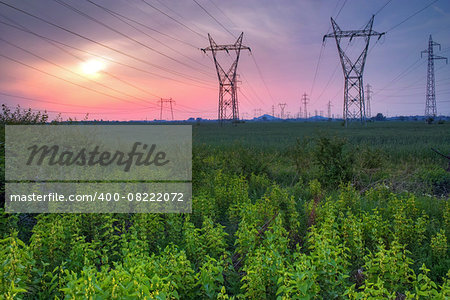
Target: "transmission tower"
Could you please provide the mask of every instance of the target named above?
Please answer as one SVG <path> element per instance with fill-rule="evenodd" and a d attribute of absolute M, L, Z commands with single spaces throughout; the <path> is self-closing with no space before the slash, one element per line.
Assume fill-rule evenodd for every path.
<path fill-rule="evenodd" d="M 172 121 L 173 119 L 174 121 L 173 108 L 172 104 L 176 102 L 171 98 L 165 99 L 161 98 L 158 102 L 160 103 L 160 120 L 162 120 L 162 116 L 163 112 L 164 103 L 168 103 L 170 108 L 171 114 Z"/>
<path fill-rule="evenodd" d="M 307 107 L 307 103 L 309 102 L 309 98 L 308 98 L 306 93 L 304 93 L 301 100 L 303 105 L 304 105 L 304 115 L 306 120 L 308 118 Z"/>
<path fill-rule="evenodd" d="M 262 116 L 262 109 L 260 108 L 256 109 L 254 109 L 254 117 L 256 118 Z"/>
<path fill-rule="evenodd" d="M 209 33 L 208 35 L 210 46 L 201 50 L 205 53 L 210 50 L 212 53 L 219 81 L 219 95 L 218 116 L 218 120 L 221 125 L 224 121 L 231 120 L 233 123 L 239 120 L 239 114 L 236 81 L 236 72 L 239 60 L 241 50 L 252 50 L 248 47 L 242 45 L 243 34 L 242 32 L 235 43 L 230 45 L 217 45 Z M 230 50 L 234 50 L 236 54 L 236 58 L 230 68 L 226 72 L 219 63 L 217 57 L 217 51 L 226 51 L 228 54 Z"/>
<path fill-rule="evenodd" d="M 276 106 L 272 105 L 272 116 L 275 117 L 275 107 Z"/>
<path fill-rule="evenodd" d="M 371 102 L 372 98 L 371 97 L 373 93 L 372 89 L 371 91 L 371 86 L 372 85 L 368 84 L 366 86 L 366 92 L 365 90 L 366 98 L 366 104 L 365 102 L 366 108 L 366 116 L 367 118 L 371 118 Z"/>
<path fill-rule="evenodd" d="M 331 108 L 333 105 L 332 106 L 331 101 L 329 101 L 327 105 L 328 111 L 328 119 L 331 119 L 332 117 L 331 112 Z"/>
<path fill-rule="evenodd" d="M 283 118 L 285 117 L 284 110 L 287 104 L 285 103 L 279 103 L 280 111 L 281 111 L 280 115 L 281 119 L 285 119 Z"/>
<path fill-rule="evenodd" d="M 335 38 L 336 43 L 342 66 L 345 80 L 344 93 L 344 102 L 343 115 L 346 127 L 349 120 L 360 119 L 361 123 L 365 122 L 364 88 L 363 83 L 363 73 L 371 36 L 378 36 L 379 40 L 384 33 L 379 33 L 372 30 L 374 15 L 362 30 L 342 31 L 333 18 L 331 18 L 333 33 L 328 34 L 323 37 L 323 42 L 327 38 Z M 363 37 L 365 41 L 365 46 L 363 50 L 356 60 L 353 63 L 342 48 L 340 43 L 342 38 L 350 38 L 350 42 L 354 37 Z"/>
<path fill-rule="evenodd" d="M 434 55 L 433 50 L 434 46 L 438 46 L 441 51 L 441 46 L 437 43 L 432 40 L 432 36 L 430 34 L 428 45 L 428 50 L 421 51 L 421 58 L 423 53 L 427 53 L 428 55 L 427 81 L 426 102 L 425 111 L 425 115 L 426 119 L 433 118 L 431 117 L 436 117 L 437 113 L 435 93 L 435 83 L 434 64 L 434 60 L 445 59 L 448 64 L 448 59 L 444 57 L 440 56 Z"/>

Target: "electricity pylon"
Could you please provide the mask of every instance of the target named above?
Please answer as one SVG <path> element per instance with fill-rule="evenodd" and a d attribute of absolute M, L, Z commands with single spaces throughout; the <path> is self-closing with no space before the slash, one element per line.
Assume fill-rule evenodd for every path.
<path fill-rule="evenodd" d="M 366 116 L 367 118 L 371 118 L 371 102 L 372 98 L 371 97 L 373 93 L 372 89 L 371 91 L 371 86 L 372 85 L 368 84 L 366 86 Z"/>
<path fill-rule="evenodd" d="M 219 95 L 218 116 L 218 120 L 222 125 L 223 121 L 230 120 L 233 122 L 239 121 L 239 114 L 238 103 L 236 73 L 241 50 L 248 50 L 251 52 L 250 48 L 242 45 L 243 31 L 235 43 L 230 45 L 217 45 L 209 33 L 208 36 L 210 44 L 209 47 L 201 49 L 205 54 L 207 51 L 211 51 L 213 56 L 214 61 L 219 81 Z M 236 57 L 230 68 L 226 72 L 219 63 L 217 57 L 217 51 L 226 51 L 228 54 L 230 50 L 235 50 Z"/>
<path fill-rule="evenodd" d="M 304 93 L 301 100 L 303 105 L 304 105 L 304 109 L 305 119 L 309 118 L 308 117 L 307 108 L 307 103 L 309 102 L 309 98 L 308 98 L 306 93 Z"/>
<path fill-rule="evenodd" d="M 284 111 L 287 104 L 285 103 L 279 103 L 280 111 L 280 115 L 281 119 L 284 119 L 285 117 Z"/>
<path fill-rule="evenodd" d="M 436 117 L 437 113 L 435 91 L 435 83 L 434 64 L 434 60 L 445 59 L 448 64 L 448 59 L 442 56 L 434 55 L 433 50 L 434 46 L 438 46 L 441 51 L 441 46 L 437 43 L 432 40 L 431 34 L 429 37 L 428 50 L 423 50 L 421 53 L 421 58 L 423 53 L 429 54 L 428 55 L 427 81 L 426 101 L 425 112 L 425 116 L 427 120 L 433 117 Z"/>
<path fill-rule="evenodd" d="M 328 101 L 327 107 L 328 109 L 328 119 L 331 119 L 332 118 L 331 111 L 331 107 L 333 106 L 331 102 L 332 101 Z"/>
<path fill-rule="evenodd" d="M 335 38 L 336 43 L 340 58 L 344 74 L 345 81 L 344 92 L 344 102 L 343 115 L 346 127 L 349 120 L 360 119 L 361 123 L 365 122 L 364 88 L 363 83 L 363 73 L 368 51 L 368 48 L 371 36 L 378 36 L 379 40 L 384 33 L 379 33 L 372 30 L 374 15 L 362 30 L 341 30 L 333 18 L 331 18 L 333 33 L 328 34 L 323 37 L 323 43 L 326 38 Z M 365 41 L 365 46 L 363 50 L 356 60 L 353 63 L 342 48 L 340 43 L 342 38 L 350 38 L 350 42 L 354 37 L 362 37 Z"/>
<path fill-rule="evenodd" d="M 172 120 L 174 120 L 173 109 L 173 108 L 172 104 L 176 102 L 175 101 L 171 99 L 173 98 L 165 99 L 161 98 L 158 102 L 160 103 L 160 120 L 162 120 L 163 109 L 164 103 L 168 103 L 170 108 Z"/>

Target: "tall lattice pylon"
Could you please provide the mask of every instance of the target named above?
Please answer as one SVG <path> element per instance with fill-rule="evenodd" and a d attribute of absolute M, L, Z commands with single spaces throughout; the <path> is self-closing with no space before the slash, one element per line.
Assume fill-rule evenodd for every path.
<path fill-rule="evenodd" d="M 323 37 L 323 42 L 327 38 L 335 38 L 336 43 L 340 58 L 344 74 L 345 81 L 344 90 L 344 101 L 343 116 L 346 127 L 350 120 L 360 119 L 361 123 L 365 123 L 365 108 L 364 97 L 363 74 L 365 64 L 367 56 L 369 43 L 372 36 L 378 36 L 378 40 L 384 34 L 372 30 L 374 16 L 372 16 L 370 20 L 364 28 L 360 30 L 341 30 L 333 18 L 331 18 L 331 22 L 333 29 L 333 33 L 328 34 Z M 348 38 L 351 40 L 357 37 L 362 37 L 365 41 L 365 46 L 360 54 L 355 61 L 352 61 L 341 47 L 341 38 Z"/>
<path fill-rule="evenodd" d="M 305 92 L 302 96 L 301 101 L 304 106 L 304 118 L 307 119 L 308 119 L 307 106 L 307 105 L 309 101 L 308 95 Z"/>
<path fill-rule="evenodd" d="M 448 59 L 444 57 L 436 55 L 433 52 L 434 46 L 438 46 L 440 51 L 440 45 L 432 40 L 432 36 L 430 34 L 428 45 L 428 50 L 423 50 L 421 53 L 421 58 L 424 53 L 428 54 L 427 82 L 426 95 L 425 116 L 427 120 L 428 120 L 437 116 L 436 98 L 435 91 L 435 83 L 434 64 L 434 60 L 445 59 L 448 64 Z"/>
<path fill-rule="evenodd" d="M 241 33 L 236 42 L 230 45 L 217 45 L 209 33 L 208 35 L 210 46 L 201 50 L 205 53 L 208 51 L 212 52 L 215 65 L 219 81 L 219 95 L 218 116 L 218 120 L 221 124 L 225 121 L 229 120 L 236 123 L 239 119 L 239 115 L 236 73 L 241 50 L 252 50 L 248 47 L 242 45 L 243 33 Z M 236 54 L 236 58 L 230 68 L 226 72 L 218 62 L 217 53 L 219 51 L 226 51 L 228 54 L 230 50 L 234 50 Z"/>
<path fill-rule="evenodd" d="M 176 102 L 171 98 L 165 99 L 162 98 L 158 101 L 160 105 L 160 120 L 162 120 L 163 112 L 164 103 L 170 104 L 169 105 L 169 107 L 171 112 L 171 116 L 172 122 L 174 119 L 173 108 L 172 104 Z"/>

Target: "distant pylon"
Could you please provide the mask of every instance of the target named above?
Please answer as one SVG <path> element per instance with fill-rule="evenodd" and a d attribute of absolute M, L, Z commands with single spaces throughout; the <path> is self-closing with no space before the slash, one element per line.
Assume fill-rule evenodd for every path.
<path fill-rule="evenodd" d="M 256 118 L 261 116 L 262 114 L 262 109 L 260 108 L 256 109 L 254 109 L 254 117 Z"/>
<path fill-rule="evenodd" d="M 331 119 L 332 117 L 331 112 L 331 108 L 332 106 L 331 101 L 328 101 L 327 107 L 328 109 L 328 119 Z"/>
<path fill-rule="evenodd" d="M 284 120 L 285 116 L 284 110 L 287 104 L 285 103 L 279 103 L 280 111 L 281 111 L 280 116 L 282 120 L 283 118 Z"/>
<path fill-rule="evenodd" d="M 343 115 L 346 127 L 349 120 L 360 119 L 361 123 L 365 123 L 365 108 L 364 97 L 363 74 L 369 44 L 371 36 L 378 36 L 378 40 L 384 34 L 372 30 L 374 15 L 362 30 L 357 30 L 345 31 L 341 30 L 333 18 L 331 18 L 333 33 L 323 36 L 323 42 L 327 38 L 335 38 L 345 78 L 344 95 L 344 102 Z M 340 42 L 342 38 L 350 38 L 350 42 L 354 37 L 363 37 L 365 40 L 365 46 L 362 52 L 358 57 L 355 62 L 352 62 L 342 48 Z"/>
<path fill-rule="evenodd" d="M 371 97 L 373 93 L 372 89 L 371 91 L 371 86 L 372 85 L 368 84 L 366 86 L 365 96 L 366 94 L 366 116 L 367 118 L 371 118 L 371 102 L 372 98 Z"/>
<path fill-rule="evenodd" d="M 218 120 L 222 125 L 223 121 L 230 120 L 235 123 L 239 118 L 238 100 L 236 82 L 236 72 L 239 60 L 241 50 L 252 50 L 246 46 L 242 46 L 243 33 L 241 33 L 235 43 L 230 45 L 217 45 L 209 33 L 208 35 L 210 46 L 201 50 L 205 53 L 208 51 L 212 52 L 219 82 L 219 93 L 218 116 Z M 230 68 L 226 71 L 222 68 L 217 59 L 217 51 L 226 51 L 228 54 L 230 50 L 235 50 L 236 57 Z"/>
<path fill-rule="evenodd" d="M 308 118 L 307 105 L 308 101 L 309 103 L 309 98 L 308 98 L 306 93 L 304 93 L 301 100 L 303 105 L 304 105 L 304 115 L 306 120 Z"/>
<path fill-rule="evenodd" d="M 272 116 L 275 117 L 275 107 L 276 106 L 272 105 Z"/>
<path fill-rule="evenodd" d="M 171 113 L 171 117 L 173 121 L 174 119 L 173 108 L 172 104 L 176 102 L 171 98 L 165 99 L 161 98 L 158 102 L 160 103 L 160 120 L 162 120 L 163 109 L 164 103 L 168 103 L 170 108 Z"/>
<path fill-rule="evenodd" d="M 423 50 L 421 53 L 421 58 L 423 53 L 427 53 L 428 55 L 427 81 L 426 101 L 425 110 L 425 117 L 428 119 L 432 117 L 436 117 L 437 113 L 436 101 L 435 92 L 435 83 L 434 64 L 434 60 L 445 59 L 448 64 L 448 59 L 444 57 L 440 56 L 434 55 L 433 50 L 434 46 L 438 46 L 441 51 L 441 46 L 437 43 L 432 40 L 431 34 L 429 37 L 428 50 Z"/>

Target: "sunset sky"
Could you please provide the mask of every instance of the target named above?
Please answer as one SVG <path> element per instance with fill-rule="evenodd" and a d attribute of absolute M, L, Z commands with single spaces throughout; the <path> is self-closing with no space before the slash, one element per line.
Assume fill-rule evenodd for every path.
<path fill-rule="evenodd" d="M 421 60 L 420 51 L 427 49 L 429 35 L 442 46 L 441 52 L 435 47 L 435 55 L 450 57 L 450 0 L 299 0 L 295 1 L 237 0 L 115 0 L 0 0 L 0 102 L 12 107 L 19 104 L 23 107 L 50 111 L 51 117 L 60 111 L 63 117 L 75 117 L 81 120 L 87 112 L 90 119 L 119 120 L 151 120 L 159 118 L 158 99 L 171 98 L 175 101 L 174 110 L 175 119 L 186 119 L 190 117 L 217 118 L 218 82 L 215 68 L 210 53 L 206 55 L 199 49 L 209 46 L 207 34 L 211 34 L 217 44 L 233 44 L 240 33 L 244 32 L 244 45 L 251 47 L 252 53 L 243 51 L 238 65 L 240 117 L 253 118 L 256 108 L 271 115 L 273 104 L 278 115 L 280 103 L 286 103 L 286 114 L 298 115 L 301 95 L 306 92 L 311 99 L 307 110 L 314 115 L 316 110 L 326 115 L 328 101 L 332 102 L 332 113 L 342 116 L 343 98 L 343 75 L 334 39 L 327 39 L 323 47 L 322 38 L 330 29 L 330 17 L 334 17 L 342 30 L 360 30 L 376 13 L 373 29 L 387 34 L 379 40 L 371 39 L 363 81 L 372 85 L 372 116 L 379 112 L 388 115 L 424 115 L 427 63 L 426 54 Z M 450 65 L 435 60 L 437 109 L 439 115 L 450 115 Z M 350 54 L 357 54 L 364 42 L 355 38 L 348 47 L 346 40 L 343 44 Z M 233 59 L 225 53 L 221 53 L 219 59 L 227 69 Z M 170 118 L 167 108 L 162 118 Z"/>

